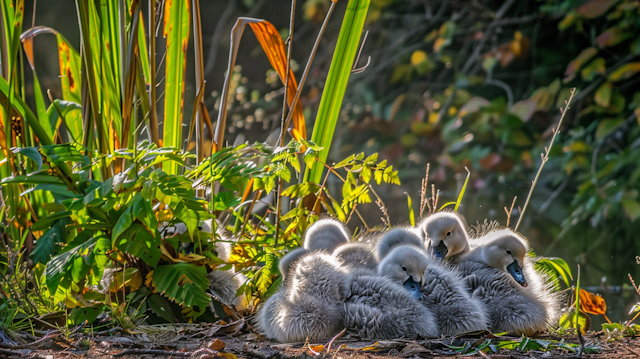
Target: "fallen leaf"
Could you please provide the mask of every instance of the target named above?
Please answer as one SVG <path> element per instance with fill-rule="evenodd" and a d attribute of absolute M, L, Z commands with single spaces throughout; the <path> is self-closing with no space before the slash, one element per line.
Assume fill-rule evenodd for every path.
<path fill-rule="evenodd" d="M 207 344 L 207 348 L 218 351 L 223 351 L 226 345 L 225 342 L 219 339 L 215 339 L 215 340 Z"/>
<path fill-rule="evenodd" d="M 428 350 L 423 346 L 417 343 L 410 343 L 405 346 L 405 347 L 398 355 L 404 358 L 414 356 L 431 356 L 431 351 Z"/>

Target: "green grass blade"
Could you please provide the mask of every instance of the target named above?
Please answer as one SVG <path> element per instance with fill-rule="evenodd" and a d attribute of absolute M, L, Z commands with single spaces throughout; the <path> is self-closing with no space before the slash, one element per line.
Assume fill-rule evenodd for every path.
<path fill-rule="evenodd" d="M 58 54 L 60 73 L 60 77 L 63 99 L 67 101 L 72 101 L 81 105 L 81 90 L 80 86 L 81 82 L 80 72 L 81 66 L 81 60 L 79 54 L 61 34 L 57 33 L 56 37 L 58 45 Z"/>
<path fill-rule="evenodd" d="M 316 118 L 311 141 L 324 148 L 319 154 L 320 162 L 326 162 L 347 84 L 350 75 L 360 39 L 370 0 L 349 0 L 327 78 Z M 305 178 L 316 183 L 321 183 L 324 166 L 314 166 L 311 170 L 307 169 Z"/>
<path fill-rule="evenodd" d="M 182 136 L 183 101 L 185 68 L 187 45 L 189 38 L 189 0 L 175 0 L 166 3 L 164 11 L 164 34 L 167 43 L 165 81 L 164 124 L 163 147 L 181 148 Z M 177 163 L 169 162 L 163 164 L 163 170 L 170 174 L 178 174 L 179 167 Z"/>
<path fill-rule="evenodd" d="M 409 218 L 411 226 L 415 226 L 415 216 L 414 211 L 412 206 L 412 202 L 411 198 L 409 194 L 405 192 L 405 193 L 407 197 L 408 206 L 409 214 Z"/>
<path fill-rule="evenodd" d="M 455 211 L 457 212 L 460 205 L 462 199 L 466 190 L 467 185 L 470 177 L 470 171 L 469 171 L 466 166 L 465 169 L 467 172 L 467 176 L 459 194 L 455 205 L 454 210 Z"/>

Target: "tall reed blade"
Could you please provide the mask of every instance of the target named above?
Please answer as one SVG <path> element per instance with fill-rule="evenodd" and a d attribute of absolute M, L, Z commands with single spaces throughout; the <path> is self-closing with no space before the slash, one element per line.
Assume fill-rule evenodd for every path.
<path fill-rule="evenodd" d="M 368 9 L 370 0 L 349 0 L 335 49 L 330 68 L 321 99 L 312 135 L 311 140 L 323 148 L 318 157 L 321 162 L 326 162 L 331 145 L 332 139 L 339 115 L 342 102 L 357 50 Z M 315 166 L 311 169 L 306 169 L 305 179 L 317 183 L 321 182 L 324 166 Z"/>
<path fill-rule="evenodd" d="M 167 48 L 166 52 L 164 104 L 164 122 L 163 147 L 182 148 L 182 135 L 184 80 L 186 66 L 186 55 L 189 38 L 190 5 L 188 0 L 172 0 L 165 2 L 164 15 L 164 29 L 163 34 L 166 38 Z M 170 174 L 178 174 L 179 166 L 176 162 L 165 162 L 162 169 Z"/>

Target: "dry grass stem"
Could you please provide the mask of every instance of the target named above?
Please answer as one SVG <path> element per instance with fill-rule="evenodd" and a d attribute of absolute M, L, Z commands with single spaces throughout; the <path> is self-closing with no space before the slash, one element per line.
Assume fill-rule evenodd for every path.
<path fill-rule="evenodd" d="M 504 209 L 507 215 L 507 219 L 506 226 L 509 227 L 511 214 L 513 211 L 514 206 L 517 198 L 517 196 L 515 196 L 512 202 L 510 209 L 507 209 L 507 207 L 504 207 Z"/>
<path fill-rule="evenodd" d="M 561 117 L 556 127 L 553 131 L 553 136 L 548 147 L 545 147 L 545 153 L 541 155 L 542 161 L 537 173 L 532 183 L 532 186 L 529 192 L 526 200 L 515 227 L 514 230 L 517 230 L 520 224 L 526 210 L 531 197 L 533 191 L 536 185 L 543 168 L 545 164 L 549 158 L 549 153 L 557 135 L 560 131 L 561 126 L 566 113 L 570 107 L 570 104 L 573 98 L 576 93 L 576 88 L 572 88 L 570 97 L 568 101 L 565 101 L 565 105 L 564 109 L 560 108 L 561 113 Z"/>
<path fill-rule="evenodd" d="M 420 208 L 419 217 L 422 218 L 424 210 L 428 205 L 427 197 L 428 181 L 429 176 L 430 164 L 427 164 L 425 176 L 423 180 L 422 179 L 421 195 Z M 430 211 L 432 210 L 429 207 Z"/>

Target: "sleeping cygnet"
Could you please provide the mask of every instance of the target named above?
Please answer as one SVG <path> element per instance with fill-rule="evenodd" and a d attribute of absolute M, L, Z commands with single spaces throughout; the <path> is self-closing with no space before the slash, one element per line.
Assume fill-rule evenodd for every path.
<path fill-rule="evenodd" d="M 459 267 L 465 277 L 466 284 L 473 297 L 481 301 L 486 305 L 490 321 L 490 329 L 495 332 L 508 332 L 528 336 L 543 331 L 557 320 L 559 301 L 559 296 L 552 292 L 550 283 L 546 277 L 535 271 L 530 259 L 526 254 L 528 250 L 527 241 L 508 228 L 491 232 L 478 240 L 478 245 L 471 251 L 460 258 Z"/>
<path fill-rule="evenodd" d="M 464 333 L 484 330 L 488 329 L 488 321 L 483 304 L 470 296 L 460 275 L 457 271 L 442 264 L 440 260 L 432 258 L 423 249 L 413 246 L 404 245 L 395 247 L 380 263 L 378 269 L 379 275 L 389 278 L 402 286 L 426 307 L 434 312 L 440 331 L 442 335 L 455 335 Z"/>

